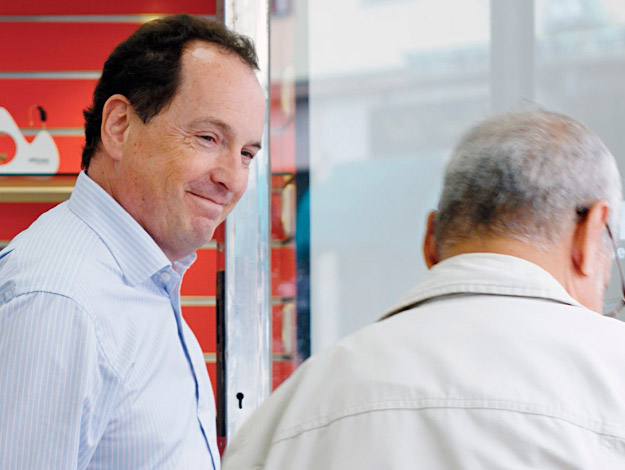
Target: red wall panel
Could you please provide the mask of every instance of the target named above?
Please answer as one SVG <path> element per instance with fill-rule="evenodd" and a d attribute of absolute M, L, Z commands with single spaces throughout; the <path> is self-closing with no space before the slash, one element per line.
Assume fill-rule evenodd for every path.
<path fill-rule="evenodd" d="M 133 14 L 174 13 L 183 12 L 195 14 L 212 15 L 216 14 L 216 0 L 135 0 L 131 1 L 123 0 L 110 0 L 105 2 L 78 0 L 64 0 L 60 2 L 56 1 L 40 2 L 18 1 L 8 1 L 0 3 L 0 15 L 110 15 Z"/>
<path fill-rule="evenodd" d="M 295 297 L 296 293 L 296 255 L 295 251 L 292 247 L 286 246 L 279 248 L 273 248 L 271 251 L 271 284 L 272 296 L 279 297 Z"/>
<path fill-rule="evenodd" d="M 295 122 L 292 122 L 278 132 L 272 128 L 272 133 L 270 141 L 271 163 L 273 173 L 283 172 L 284 173 L 295 173 L 296 169 L 295 154 L 295 147 L 296 143 L 295 136 Z"/>
<path fill-rule="evenodd" d="M 272 83 L 270 91 L 270 115 L 271 131 L 270 144 L 272 173 L 283 172 L 295 173 L 295 121 L 293 113 L 296 106 L 294 85 L 291 85 L 292 90 L 286 94 L 290 102 L 286 105 L 292 110 L 290 115 L 285 114 L 283 99 L 284 98 L 282 85 L 278 83 Z"/>
<path fill-rule="evenodd" d="M 56 203 L 2 203 L 0 206 L 0 240 L 9 240 L 29 226 L 44 212 L 58 204 Z"/>
<path fill-rule="evenodd" d="M 0 24 L 0 43 L 3 49 L 0 64 L 0 71 L 99 71 L 108 56 L 117 44 L 124 40 L 138 28 L 138 23 L 94 23 L 56 22 L 52 23 L 42 22 L 7 22 Z"/>
<path fill-rule="evenodd" d="M 59 151 L 60 159 L 60 163 L 58 173 L 64 173 L 77 174 L 80 170 L 82 151 L 85 141 L 83 136 L 62 136 L 52 135 Z"/>
<path fill-rule="evenodd" d="M 203 352 L 216 352 L 216 331 L 215 327 L 216 321 L 216 311 L 215 307 L 210 307 L 182 306 L 182 312 L 183 316 L 197 338 Z"/>
<path fill-rule="evenodd" d="M 32 107 L 41 106 L 47 112 L 47 127 L 74 128 L 83 128 L 84 123 L 82 111 L 91 104 L 92 96 L 97 80 L 93 79 L 0 79 L 0 105 L 8 110 L 20 128 L 34 127 L 39 128 L 41 123 L 39 115 Z"/>
<path fill-rule="evenodd" d="M 272 366 L 273 370 L 272 385 L 274 390 L 292 374 L 296 368 L 298 364 L 294 361 L 290 361 L 286 362 L 273 362 Z"/>
<path fill-rule="evenodd" d="M 217 253 L 216 249 L 201 249 L 197 251 L 197 258 L 195 262 L 185 274 L 181 288 L 181 295 L 186 296 L 216 296 L 216 290 Z"/>

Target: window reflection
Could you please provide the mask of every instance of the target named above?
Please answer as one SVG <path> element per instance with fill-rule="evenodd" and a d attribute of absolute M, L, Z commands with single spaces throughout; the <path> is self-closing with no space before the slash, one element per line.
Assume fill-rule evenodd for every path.
<path fill-rule="evenodd" d="M 596 131 L 619 160 L 625 158 L 625 144 L 619 123 L 625 119 L 625 94 L 621 93 L 625 69 L 625 6 L 621 0 L 541 0 L 522 2 L 515 0 L 411 0 L 400 1 L 352 0 L 295 1 L 289 3 L 288 13 L 272 19 L 272 81 L 276 87 L 291 82 L 298 123 L 294 128 L 292 151 L 304 140 L 308 145 L 294 169 L 309 175 L 309 187 L 295 205 L 310 211 L 310 218 L 297 216 L 297 221 L 310 221 L 310 289 L 311 341 L 314 352 L 374 320 L 425 273 L 420 247 L 426 212 L 436 206 L 443 166 L 460 134 L 472 123 L 492 112 L 500 102 L 505 108 L 535 102 L 573 116 Z M 493 71 L 523 66 L 524 83 L 506 88 L 506 81 L 519 78 L 493 75 Z M 523 8 L 528 17 L 504 16 L 510 8 Z M 282 148 L 272 147 L 272 159 L 284 159 Z M 530 60 L 513 62 L 520 52 L 530 54 Z M 504 48 L 503 53 L 493 53 L 495 46 Z"/>

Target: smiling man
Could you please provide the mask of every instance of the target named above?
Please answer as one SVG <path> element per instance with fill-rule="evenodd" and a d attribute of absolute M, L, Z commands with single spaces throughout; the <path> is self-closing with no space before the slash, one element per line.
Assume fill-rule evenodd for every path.
<path fill-rule="evenodd" d="M 194 252 L 209 239 L 246 190 L 249 166 L 260 148 L 266 103 L 254 71 L 257 67 L 255 50 L 248 39 L 228 31 L 223 25 L 180 14 L 147 23 L 114 50 L 106 63 L 97 86 L 92 107 L 85 112 L 86 144 L 83 153 L 83 167 L 70 200 L 41 216 L 30 228 L 18 235 L 0 256 L 0 466 L 4 469 L 46 468 L 185 469 L 219 469 L 219 455 L 216 444 L 214 400 L 201 349 L 181 315 L 179 293 L 182 276 L 195 258 Z"/>

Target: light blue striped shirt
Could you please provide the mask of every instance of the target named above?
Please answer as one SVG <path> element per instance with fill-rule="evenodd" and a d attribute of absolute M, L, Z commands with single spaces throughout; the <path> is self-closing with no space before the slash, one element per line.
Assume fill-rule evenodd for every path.
<path fill-rule="evenodd" d="M 0 252 L 0 469 L 219 469 L 219 455 L 216 442 L 214 400 L 202 353 L 197 341 L 181 316 L 179 294 L 181 276 L 196 257 L 192 256 L 172 264 L 144 229 L 126 211 L 84 172 L 80 174 L 70 200 L 48 211 Z"/>

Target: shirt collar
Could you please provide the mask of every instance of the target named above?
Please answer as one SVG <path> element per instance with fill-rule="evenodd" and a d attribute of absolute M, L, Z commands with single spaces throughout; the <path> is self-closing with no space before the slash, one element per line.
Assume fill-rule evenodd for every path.
<path fill-rule="evenodd" d="M 123 273 L 129 284 L 133 286 L 140 284 L 157 272 L 173 265 L 152 238 L 126 210 L 109 194 L 86 174 L 83 170 L 79 175 L 69 201 L 69 208 L 80 218 L 95 231 L 111 252 Z M 174 269 L 181 275 L 195 260 L 196 255 L 192 254 L 174 263 Z"/>
<path fill-rule="evenodd" d="M 542 268 L 526 260 L 512 256 L 492 253 L 468 253 L 449 258 L 439 263 L 429 270 L 424 279 L 412 290 L 398 302 L 391 309 L 383 318 L 413 307 L 422 302 L 444 296 L 458 294 L 480 294 L 540 298 L 576 306 L 581 306 L 552 275 Z"/>

